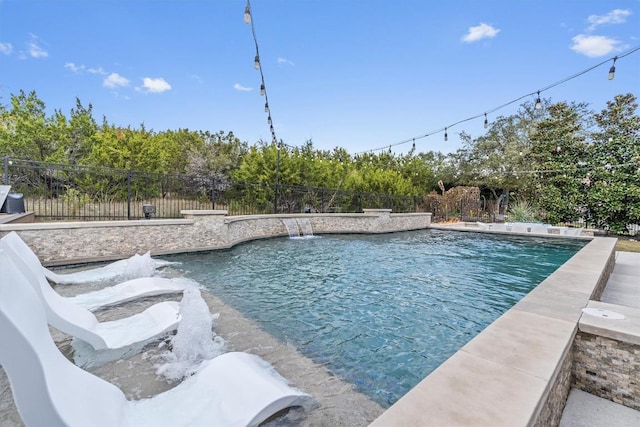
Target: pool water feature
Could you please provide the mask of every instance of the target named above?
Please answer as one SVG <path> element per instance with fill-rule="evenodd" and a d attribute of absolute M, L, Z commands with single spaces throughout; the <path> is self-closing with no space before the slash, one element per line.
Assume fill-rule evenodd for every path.
<path fill-rule="evenodd" d="M 384 407 L 389 406 L 514 304 L 586 244 L 581 240 L 489 235 L 478 233 L 425 230 L 384 235 L 336 235 L 313 239 L 267 239 L 237 246 L 229 250 L 171 256 L 185 275 L 199 282 L 221 299 L 258 323 L 264 330 L 283 341 L 291 344 L 308 357 L 324 365 L 334 374 L 356 385 L 359 390 Z"/>

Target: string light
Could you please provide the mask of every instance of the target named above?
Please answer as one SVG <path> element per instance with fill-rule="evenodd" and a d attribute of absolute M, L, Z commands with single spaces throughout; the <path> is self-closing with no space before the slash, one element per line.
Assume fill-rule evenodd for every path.
<path fill-rule="evenodd" d="M 444 136 L 444 140 L 445 142 L 449 140 L 448 139 L 447 127 L 445 127 Z"/>
<path fill-rule="evenodd" d="M 540 95 L 540 91 L 538 91 L 537 94 L 538 96 L 535 102 L 535 110 L 540 110 L 542 109 L 542 105 Z"/>
<path fill-rule="evenodd" d="M 244 13 L 244 22 L 251 25 L 252 34 L 255 46 L 256 54 L 255 52 L 254 66 L 260 73 L 261 84 L 260 87 L 260 95 L 265 97 L 264 111 L 268 114 L 267 121 L 269 125 L 272 138 L 272 142 L 280 147 L 282 145 L 287 145 L 285 144 L 278 144 L 273 123 L 271 111 L 269 105 L 268 98 L 262 66 L 260 59 L 259 48 L 256 35 L 254 22 L 251 10 L 250 0 L 247 0 Z"/>
<path fill-rule="evenodd" d="M 583 75 L 607 63 L 612 60 L 616 60 L 621 59 L 640 50 L 640 46 L 637 46 L 617 56 L 603 61 L 593 66 L 574 74 L 564 78 L 541 89 L 535 92 L 528 93 L 482 113 L 460 120 L 450 125 L 433 130 L 422 135 L 407 139 L 391 144 L 392 147 L 407 144 L 405 143 L 413 142 L 417 139 L 425 138 L 441 132 L 449 127 L 453 127 L 460 124 L 473 120 L 502 109 L 533 95 L 542 93 Z M 386 149 L 388 145 L 384 145 L 383 147 L 375 148 L 355 153 L 360 154 L 370 153 Z M 539 107 L 542 107 L 541 102 Z"/>
<path fill-rule="evenodd" d="M 485 117 L 484 120 L 484 128 L 487 129 L 488 127 L 488 122 L 487 115 L 485 112 L 484 117 Z"/>
<path fill-rule="evenodd" d="M 532 175 L 541 174 L 562 173 L 566 173 L 568 169 L 565 168 L 561 169 L 530 170 L 507 171 L 501 170 L 490 171 L 490 174 L 495 175 L 514 175 L 518 174 L 523 175 L 531 174 Z M 634 166 L 637 162 L 632 162 L 616 164 L 606 164 L 602 166 L 590 166 L 585 163 L 581 165 L 579 161 L 577 164 L 576 170 L 581 170 L 586 172 L 600 170 L 605 170 L 609 171 L 616 168 Z M 478 171 L 472 171 L 469 173 L 481 175 L 488 173 L 484 170 L 480 170 Z"/>
<path fill-rule="evenodd" d="M 608 80 L 613 80 L 615 75 L 615 63 L 618 58 L 617 56 L 613 58 L 613 63 L 611 67 L 610 68 L 608 75 Z"/>

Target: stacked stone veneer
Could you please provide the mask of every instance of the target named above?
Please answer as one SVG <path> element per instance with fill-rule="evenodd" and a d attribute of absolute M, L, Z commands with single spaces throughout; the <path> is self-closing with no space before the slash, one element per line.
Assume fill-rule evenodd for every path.
<path fill-rule="evenodd" d="M 640 411 L 640 346 L 633 344 L 605 337 L 594 335 L 580 331 L 577 335 L 574 342 L 574 361 L 573 368 L 574 386 L 584 391 Z"/>
<path fill-rule="evenodd" d="M 45 265 L 59 265 L 120 259 L 149 251 L 154 255 L 229 248 L 244 241 L 289 235 L 282 218 L 303 218 L 310 222 L 314 234 L 341 233 L 384 233 L 428 228 L 431 221 L 431 213 L 395 214 L 386 209 L 366 209 L 362 214 L 320 214 L 227 216 L 227 211 L 182 211 L 183 219 L 157 219 L 145 220 L 15 224 L 0 224 L 0 237 L 14 230 L 34 251 Z"/>
<path fill-rule="evenodd" d="M 550 387 L 549 393 L 540 412 L 535 421 L 534 427 L 545 427 L 559 425 L 560 420 L 572 385 L 572 372 L 573 354 L 568 351 L 558 368 L 556 377 Z"/>

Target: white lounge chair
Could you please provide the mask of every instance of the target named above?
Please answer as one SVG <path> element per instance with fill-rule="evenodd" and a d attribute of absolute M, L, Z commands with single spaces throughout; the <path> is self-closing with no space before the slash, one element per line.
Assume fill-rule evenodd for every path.
<path fill-rule="evenodd" d="M 511 232 L 520 233 L 528 233 L 529 231 L 529 227 L 527 224 L 519 223 L 513 223 L 510 225 L 511 231 L 510 229 Z"/>
<path fill-rule="evenodd" d="M 482 230 L 488 230 L 490 226 L 490 224 L 478 221 L 476 223 L 478 228 Z"/>
<path fill-rule="evenodd" d="M 493 223 L 491 224 L 490 225 L 490 230 L 493 231 L 507 231 L 507 225 L 504 223 Z"/>
<path fill-rule="evenodd" d="M 137 254 L 129 258 L 113 262 L 101 267 L 64 274 L 59 274 L 52 271 L 41 265 L 48 280 L 56 284 L 72 284 L 85 283 L 92 280 L 97 277 L 101 280 L 105 280 L 114 279 L 119 277 L 130 278 L 149 276 L 153 275 L 157 269 L 174 263 L 169 261 L 153 259 L 149 252 L 142 255 Z"/>
<path fill-rule="evenodd" d="M 177 293 L 182 293 L 187 287 L 192 286 L 197 287 L 198 283 L 186 278 L 170 278 L 146 277 L 131 280 L 112 286 L 98 290 L 70 297 L 62 297 L 70 302 L 92 311 L 103 308 L 147 297 Z"/>
<path fill-rule="evenodd" d="M 92 312 L 72 303 L 55 292 L 46 280 L 41 271 L 34 272 L 27 261 L 31 254 L 16 254 L 4 237 L 0 242 L 0 249 L 24 277 L 26 282 L 39 296 L 50 325 L 65 333 L 78 338 L 90 344 L 95 350 L 124 348 L 137 343 L 144 342 L 154 339 L 176 328 L 180 319 L 178 302 L 172 301 L 161 302 L 150 307 L 142 312 L 127 318 L 106 322 L 99 322 Z"/>
<path fill-rule="evenodd" d="M 548 234 L 549 232 L 549 225 L 545 224 L 532 224 L 530 230 L 531 233 L 538 234 Z"/>
<path fill-rule="evenodd" d="M 196 286 L 196 282 L 185 278 L 172 278 L 146 277 L 127 281 L 114 286 L 105 288 L 73 297 L 61 297 L 66 300 L 89 310 L 93 310 L 130 301 L 140 298 L 181 292 L 188 286 Z M 42 286 L 48 285 L 46 274 L 47 269 L 43 267 L 37 256 L 25 242 L 15 232 L 11 232 L 1 239 L 4 248 L 14 257 L 19 257 L 32 272 Z"/>
<path fill-rule="evenodd" d="M 122 391 L 114 385 L 76 366 L 63 356 L 54 343 L 47 327 L 47 319 L 37 294 L 26 282 L 25 278 L 4 251 L 0 249 L 0 270 L 3 276 L 0 285 L 0 361 L 8 377 L 16 406 L 23 422 L 29 426 L 109 427 L 128 426 L 255 426 L 283 409 L 306 404 L 310 396 L 288 386 L 283 378 L 269 365 L 257 356 L 245 353 L 232 352 L 204 362 L 196 373 L 172 389 L 150 398 L 136 401 L 128 401 Z"/>
<path fill-rule="evenodd" d="M 564 235 L 571 236 L 580 236 L 582 233 L 583 229 L 581 228 L 573 228 L 569 227 L 563 230 L 562 230 Z"/>
<path fill-rule="evenodd" d="M 148 270 L 144 276 L 149 276 L 157 269 L 174 263 L 169 261 L 152 259 L 149 252 L 142 255 L 135 255 L 129 258 L 113 262 L 102 267 L 65 274 L 59 274 L 52 271 L 41 265 L 38 259 L 39 268 L 42 269 L 47 279 L 56 284 L 72 284 L 85 283 L 95 277 L 99 277 L 102 280 L 112 279 L 126 275 L 131 264 L 140 267 L 144 270 Z M 31 252 L 37 259 L 37 256 L 27 244 L 14 231 L 8 234 L 13 236 L 12 241 L 15 249 L 22 253 Z"/>

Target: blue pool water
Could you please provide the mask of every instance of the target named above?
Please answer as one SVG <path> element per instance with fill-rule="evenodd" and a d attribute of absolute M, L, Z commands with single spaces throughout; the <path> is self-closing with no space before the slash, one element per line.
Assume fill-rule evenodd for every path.
<path fill-rule="evenodd" d="M 174 256 L 171 260 L 183 262 L 178 267 L 188 276 L 203 284 L 221 299 L 260 324 L 263 329 L 283 341 L 290 343 L 308 357 L 324 365 L 336 375 L 354 384 L 365 394 L 385 407 L 389 406 L 509 308 L 585 245 L 584 241 L 496 236 L 477 233 L 424 230 L 384 235 L 339 235 L 308 239 L 268 239 L 240 245 L 228 250 Z"/>

